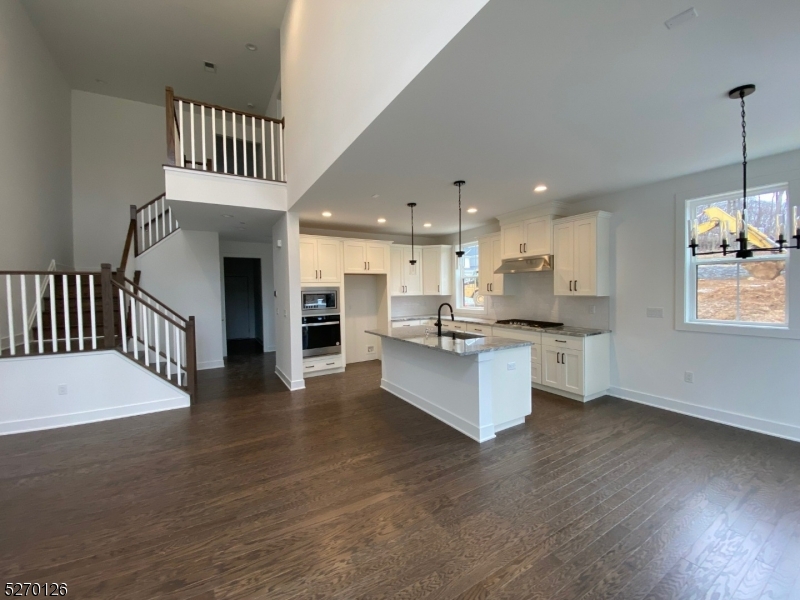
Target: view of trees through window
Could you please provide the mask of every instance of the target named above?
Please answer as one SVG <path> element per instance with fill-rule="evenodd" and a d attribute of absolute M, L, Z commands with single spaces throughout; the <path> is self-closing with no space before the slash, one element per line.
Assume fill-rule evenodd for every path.
<path fill-rule="evenodd" d="M 729 231 L 734 232 L 737 212 L 742 209 L 741 195 L 731 195 L 690 201 L 689 217 L 698 219 L 698 252 L 718 251 L 718 253 L 693 259 L 696 296 L 695 316 L 697 320 L 708 321 L 768 324 L 786 324 L 786 261 L 788 254 L 762 252 L 749 259 L 737 259 L 731 255 L 724 257 L 719 249 L 722 239 L 721 223 L 726 223 Z M 788 222 L 788 193 L 785 185 L 762 190 L 747 199 L 747 214 L 749 245 L 754 248 L 773 246 L 778 235 L 778 218 L 785 227 Z M 732 233 L 729 237 L 730 248 L 735 250 L 738 246 Z M 785 237 L 791 236 L 791 232 L 786 232 Z"/>
<path fill-rule="evenodd" d="M 484 296 L 480 292 L 481 288 L 479 284 L 479 247 L 478 243 L 473 243 L 462 246 L 465 254 L 460 260 L 459 270 L 460 300 L 460 308 L 474 309 L 483 307 L 484 303 Z"/>

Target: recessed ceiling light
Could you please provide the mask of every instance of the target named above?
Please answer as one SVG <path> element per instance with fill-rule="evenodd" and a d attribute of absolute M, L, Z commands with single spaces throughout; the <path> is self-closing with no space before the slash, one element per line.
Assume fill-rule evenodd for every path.
<path fill-rule="evenodd" d="M 541 185 L 537 185 L 534 189 L 534 192 L 539 193 L 541 193 L 547 190 L 548 189 L 546 185 L 540 184 Z"/>
<path fill-rule="evenodd" d="M 376 199 L 380 197 L 380 195 L 379 194 L 375 194 L 371 196 L 373 197 L 371 198 Z"/>
<path fill-rule="evenodd" d="M 225 218 L 234 218 L 234 215 L 228 214 L 222 214 L 221 216 Z"/>
<path fill-rule="evenodd" d="M 386 219 L 384 218 L 380 218 L 376 221 L 381 224 L 386 223 Z"/>
<path fill-rule="evenodd" d="M 252 103 L 247 103 L 247 107 L 251 109 L 255 108 L 255 105 Z"/>
<path fill-rule="evenodd" d="M 205 63 L 204 61 L 204 69 L 206 72 L 215 73 L 216 71 L 216 66 L 214 63 L 206 61 Z"/>
<path fill-rule="evenodd" d="M 250 51 L 255 51 L 258 49 L 256 45 L 252 43 L 248 43 L 244 46 Z"/>
<path fill-rule="evenodd" d="M 473 214 L 477 213 L 478 209 L 473 207 L 473 208 L 466 209 L 469 214 Z"/>
<path fill-rule="evenodd" d="M 328 218 L 332 216 L 332 213 L 328 211 L 324 211 L 326 212 L 322 212 L 322 216 Z"/>
<path fill-rule="evenodd" d="M 428 228 L 432 227 L 432 224 L 430 223 L 424 223 L 423 227 Z"/>

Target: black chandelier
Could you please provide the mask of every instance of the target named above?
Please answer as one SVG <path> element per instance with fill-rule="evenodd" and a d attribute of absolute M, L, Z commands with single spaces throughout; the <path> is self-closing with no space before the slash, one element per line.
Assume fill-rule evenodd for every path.
<path fill-rule="evenodd" d="M 411 258 L 409 261 L 410 265 L 414 266 L 417 262 L 414 257 L 415 256 L 414 251 L 414 208 L 417 204 L 412 202 L 406 205 L 411 209 Z"/>
<path fill-rule="evenodd" d="M 797 206 L 793 207 L 791 224 L 795 234 L 790 237 L 796 241 L 792 244 L 785 237 L 784 226 L 779 216 L 776 220 L 777 238 L 775 246 L 753 248 L 749 246 L 749 225 L 747 221 L 747 156 L 745 98 L 756 91 L 755 85 L 747 84 L 730 90 L 728 94 L 730 99 L 740 99 L 741 112 L 743 171 L 743 204 L 742 211 L 737 214 L 736 225 L 736 236 L 735 240 L 738 244 L 738 250 L 730 249 L 728 225 L 723 219 L 718 222 L 721 232 L 721 246 L 723 257 L 735 252 L 736 258 L 744 259 L 753 257 L 753 252 L 763 252 L 782 253 L 787 249 L 800 249 L 800 225 L 797 214 Z M 696 219 L 690 219 L 687 224 L 690 241 L 689 246 L 692 252 L 692 256 L 719 254 L 719 251 L 697 252 L 698 223 Z"/>
<path fill-rule="evenodd" d="M 459 224 L 458 228 L 459 242 L 459 250 L 455 254 L 459 259 L 464 256 L 465 253 L 462 248 L 462 217 L 461 194 L 461 187 L 467 183 L 463 180 L 458 180 L 454 182 L 454 185 L 458 187 L 458 214 Z"/>

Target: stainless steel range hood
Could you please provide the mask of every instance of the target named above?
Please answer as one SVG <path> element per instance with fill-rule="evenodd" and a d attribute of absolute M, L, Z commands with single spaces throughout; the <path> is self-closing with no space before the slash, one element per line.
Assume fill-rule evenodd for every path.
<path fill-rule="evenodd" d="M 495 270 L 494 274 L 508 274 L 534 272 L 549 271 L 553 270 L 553 255 L 544 255 L 535 257 L 524 257 L 504 260 L 499 268 Z"/>

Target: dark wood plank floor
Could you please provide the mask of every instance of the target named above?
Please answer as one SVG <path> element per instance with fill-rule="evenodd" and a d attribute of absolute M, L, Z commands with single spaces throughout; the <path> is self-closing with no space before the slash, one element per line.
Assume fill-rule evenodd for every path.
<path fill-rule="evenodd" d="M 199 373 L 200 403 L 189 409 L 50 431 L 0 437 L 0 571 L 5 581 L 67 582 L 70 597 L 113 599 L 327 598 L 550 599 L 800 598 L 800 445 L 607 398 L 585 405 L 537 392 L 533 416 L 524 424 L 481 446 L 379 389 L 380 363 L 352 364 L 344 374 L 308 380 L 308 390 L 289 394 L 274 375 L 271 355 L 232 357 L 228 368 Z"/>

